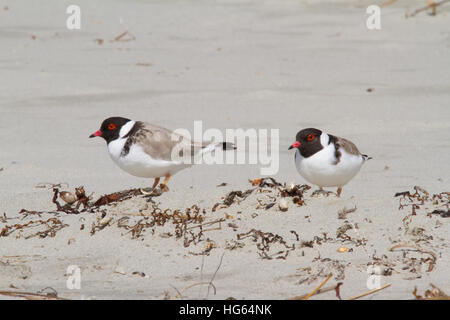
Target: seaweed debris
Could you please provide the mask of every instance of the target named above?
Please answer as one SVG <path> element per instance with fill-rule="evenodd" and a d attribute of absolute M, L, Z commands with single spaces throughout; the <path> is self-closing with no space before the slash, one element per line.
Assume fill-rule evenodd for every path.
<path fill-rule="evenodd" d="M 403 209 L 406 207 L 411 207 L 411 215 L 417 215 L 417 210 L 422 209 L 423 206 L 427 206 L 431 205 L 434 206 L 435 210 L 428 213 L 428 217 L 432 214 L 439 214 L 443 217 L 449 217 L 448 210 L 450 206 L 450 192 L 442 192 L 435 194 L 430 195 L 428 191 L 423 188 L 419 186 L 414 186 L 413 188 L 415 192 L 405 191 L 396 193 L 393 197 L 399 197 L 399 210 Z M 446 211 L 441 209 L 447 209 Z"/>
<path fill-rule="evenodd" d="M 237 235 L 237 240 L 240 240 L 251 237 L 253 242 L 256 242 L 256 246 L 259 250 L 258 254 L 259 254 L 262 259 L 286 259 L 290 252 L 291 251 L 295 250 L 295 244 L 289 245 L 286 242 L 280 235 L 274 234 L 270 232 L 264 232 L 260 230 L 252 229 L 249 232 L 243 233 Z M 271 254 L 270 252 L 272 244 L 277 244 L 281 245 L 284 249 Z"/>

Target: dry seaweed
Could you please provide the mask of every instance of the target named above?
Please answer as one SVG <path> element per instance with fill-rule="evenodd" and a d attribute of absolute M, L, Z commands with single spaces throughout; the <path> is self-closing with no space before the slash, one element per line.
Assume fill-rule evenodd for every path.
<path fill-rule="evenodd" d="M 189 247 L 192 244 L 196 244 L 203 240 L 203 233 L 208 231 L 221 229 L 220 223 L 226 220 L 224 218 L 204 223 L 206 210 L 194 205 L 182 211 L 178 209 L 174 210 L 168 209 L 163 210 L 156 204 L 152 204 L 152 209 L 148 212 L 142 212 L 141 219 L 133 224 L 128 223 L 128 217 L 119 219 L 117 223 L 118 227 L 126 229 L 131 233 L 133 239 L 141 237 L 145 228 L 152 228 L 156 226 L 164 226 L 167 222 L 174 226 L 174 233 L 166 233 L 167 238 L 174 235 L 176 239 L 183 238 L 183 243 L 185 247 Z M 210 226 L 214 224 L 219 224 L 218 228 L 203 229 L 204 226 Z"/>
<path fill-rule="evenodd" d="M 257 178 L 252 180 L 248 180 L 255 188 L 244 191 L 237 190 L 229 192 L 224 198 L 223 202 L 221 204 L 217 203 L 212 207 L 212 212 L 215 212 L 220 205 L 223 205 L 219 208 L 226 208 L 230 206 L 234 203 L 239 203 L 244 200 L 254 192 L 267 194 L 275 191 L 280 192 L 275 196 L 266 195 L 270 200 L 270 202 L 265 202 L 261 199 L 257 199 L 258 204 L 255 209 L 263 209 L 267 210 L 275 206 L 276 203 L 279 196 L 284 197 L 291 197 L 293 202 L 299 206 L 304 205 L 303 199 L 305 191 L 310 189 L 310 186 L 306 185 L 297 185 L 291 184 L 288 186 L 277 181 L 273 178 L 269 177 L 267 178 Z"/>
<path fill-rule="evenodd" d="M 6 237 L 10 235 L 16 231 L 20 231 L 39 226 L 44 226 L 44 230 L 38 231 L 23 237 L 27 239 L 37 236 L 44 238 L 48 236 L 54 237 L 58 231 L 69 225 L 62 223 L 62 221 L 55 217 L 53 217 L 46 220 L 38 220 L 27 222 L 29 223 L 21 224 L 7 225 L 0 230 L 0 237 Z"/>
<path fill-rule="evenodd" d="M 244 200 L 256 189 L 250 189 L 244 192 L 240 191 L 233 191 L 227 194 L 224 200 L 223 201 L 223 205 L 227 206 L 227 207 L 234 203 L 236 197 L 240 198 L 243 200 Z"/>
<path fill-rule="evenodd" d="M 419 262 L 422 263 L 428 263 L 428 267 L 427 272 L 431 272 L 433 270 L 437 260 L 437 256 L 434 252 L 425 250 L 419 247 L 420 246 L 405 244 L 397 244 L 389 249 L 389 251 L 394 251 L 395 249 L 402 248 L 406 248 L 402 250 L 414 250 L 424 254 L 427 254 L 431 257 L 427 258 L 421 258 Z M 411 258 L 412 263 L 413 262 L 418 260 L 414 258 Z"/>
<path fill-rule="evenodd" d="M 273 178 L 269 177 L 265 178 L 257 178 L 249 181 L 252 185 L 253 186 L 257 186 L 261 188 L 267 187 L 274 188 L 282 186 L 282 184 L 277 181 Z"/>
<path fill-rule="evenodd" d="M 264 259 L 285 259 L 289 254 L 289 252 L 295 250 L 295 246 L 293 243 L 290 247 L 281 236 L 268 232 L 262 232 L 261 230 L 251 229 L 249 232 L 243 233 L 237 235 L 237 240 L 241 240 L 246 238 L 251 237 L 253 242 L 256 242 L 256 246 L 259 250 L 258 254 Z M 271 249 L 270 246 L 274 244 L 279 244 L 283 246 L 286 250 L 281 250 L 273 254 L 269 254 Z"/>
<path fill-rule="evenodd" d="M 91 213 L 98 212 L 101 206 L 109 205 L 116 202 L 119 202 L 130 199 L 134 197 L 142 195 L 141 189 L 130 189 L 101 196 L 101 197 L 94 202 L 91 201 L 92 195 L 87 196 L 84 187 L 82 186 L 75 188 L 75 196 L 69 192 L 60 190 L 64 183 L 55 184 L 47 183 L 42 183 L 36 186 L 38 188 L 48 188 L 52 187 L 53 193 L 52 201 L 56 206 L 56 212 L 62 212 L 68 214 L 79 214 L 83 212 L 89 212 Z M 34 214 L 35 215 L 39 215 L 45 213 L 44 211 L 35 211 L 24 209 L 19 212 L 26 216 Z M 152 198 L 162 195 L 160 190 L 156 190 L 150 195 L 144 196 L 150 200 L 148 201 L 153 201 Z M 62 205 L 58 200 L 59 198 L 64 200 L 67 204 Z M 68 201 L 67 196 L 75 197 L 74 201 Z"/>
<path fill-rule="evenodd" d="M 424 297 L 418 294 L 417 291 L 417 287 L 415 287 L 413 292 L 412 293 L 417 300 L 450 300 L 450 295 L 449 297 L 446 293 L 436 286 L 434 284 L 430 283 L 431 289 L 427 289 L 424 294 Z"/>
<path fill-rule="evenodd" d="M 299 236 L 297 232 L 293 230 L 291 230 L 290 233 L 291 233 L 296 237 L 296 241 L 300 241 L 300 240 Z"/>
<path fill-rule="evenodd" d="M 334 279 L 338 281 L 345 279 L 345 268 L 351 264 L 350 262 L 345 263 L 345 262 L 328 258 L 321 258 L 319 252 L 319 256 L 313 259 L 312 262 L 318 262 L 311 265 L 311 267 L 297 269 L 299 273 L 298 276 L 305 276 L 296 283 L 300 285 L 305 284 L 310 284 L 314 282 L 320 278 L 328 277 L 331 272 L 334 276 Z"/>
<path fill-rule="evenodd" d="M 435 210 L 430 213 L 432 214 L 438 214 L 443 218 L 445 218 L 450 217 L 450 210 Z"/>
<path fill-rule="evenodd" d="M 75 194 L 77 199 L 75 203 L 75 207 L 68 203 L 67 204 L 62 206 L 58 201 L 59 189 L 58 187 L 53 188 L 54 195 L 53 196 L 52 201 L 56 206 L 58 212 L 63 212 L 69 214 L 78 214 L 82 212 L 87 210 L 90 207 L 89 202 L 89 197 L 86 196 L 85 191 L 83 186 L 80 187 L 76 188 L 75 189 Z M 79 209 L 82 204 L 84 209 L 80 211 Z"/>
<path fill-rule="evenodd" d="M 417 214 L 417 210 L 422 208 L 425 205 L 431 205 L 439 207 L 432 212 L 428 213 L 429 216 L 434 213 L 441 213 L 442 211 L 435 211 L 438 210 L 442 210 L 442 208 L 449 209 L 450 205 L 450 192 L 443 192 L 436 194 L 431 195 L 428 191 L 423 188 L 419 186 L 414 186 L 413 188 L 415 192 L 406 191 L 395 193 L 394 197 L 399 197 L 399 211 L 407 207 L 411 207 L 411 215 L 414 216 Z M 446 217 L 445 212 L 443 213 L 444 217 Z"/>
<path fill-rule="evenodd" d="M 303 199 L 304 195 L 304 194 L 306 191 L 311 189 L 312 188 L 308 185 L 305 184 L 301 185 L 295 185 L 287 187 L 286 186 L 282 189 L 280 189 L 281 195 L 283 197 L 296 197 L 300 199 L 300 200 Z"/>
<path fill-rule="evenodd" d="M 352 238 L 346 234 L 347 231 L 351 229 L 352 229 L 352 227 L 351 225 L 347 223 L 337 229 L 336 234 L 337 238 L 340 238 L 346 240 L 352 240 Z"/>
<path fill-rule="evenodd" d="M 345 207 L 341 210 L 338 211 L 338 219 L 346 219 L 347 215 L 350 213 L 352 213 L 356 211 L 357 210 L 356 205 L 355 207 L 350 209 L 346 209 Z"/>
<path fill-rule="evenodd" d="M 130 199 L 134 197 L 143 195 L 142 189 L 129 189 L 105 195 L 96 200 L 92 207 L 99 207 L 104 205 L 108 205 L 115 202 L 121 202 Z M 149 194 L 145 193 L 145 198 L 147 198 L 149 202 L 153 202 L 152 198 L 160 196 L 163 193 L 161 189 L 150 190 Z"/>

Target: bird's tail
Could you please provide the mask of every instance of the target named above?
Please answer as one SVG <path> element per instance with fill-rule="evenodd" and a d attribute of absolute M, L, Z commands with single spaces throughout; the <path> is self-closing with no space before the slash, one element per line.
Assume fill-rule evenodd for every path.
<path fill-rule="evenodd" d="M 234 143 L 228 142 L 222 142 L 218 143 L 214 143 L 207 145 L 202 148 L 198 154 L 201 155 L 209 153 L 213 151 L 217 148 L 219 148 L 225 151 L 230 150 L 235 150 L 237 149 Z"/>
<path fill-rule="evenodd" d="M 237 149 L 234 143 L 228 142 L 223 142 L 218 144 L 215 146 L 219 147 L 221 146 L 223 150 L 235 150 Z"/>

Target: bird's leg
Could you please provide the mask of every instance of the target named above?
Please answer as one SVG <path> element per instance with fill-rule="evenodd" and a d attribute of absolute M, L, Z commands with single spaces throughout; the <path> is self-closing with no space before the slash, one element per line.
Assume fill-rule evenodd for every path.
<path fill-rule="evenodd" d="M 154 183 L 152 187 L 152 191 L 150 192 L 148 192 L 144 191 L 141 187 L 140 192 L 144 195 L 152 195 L 154 191 L 160 180 L 159 176 L 158 178 L 155 178 Z"/>
<path fill-rule="evenodd" d="M 160 189 L 161 187 L 162 191 L 166 192 L 170 189 L 167 186 L 167 184 L 171 176 L 169 173 L 165 176 L 165 178 L 164 182 L 160 184 Z"/>
<path fill-rule="evenodd" d="M 158 184 L 160 180 L 159 176 L 158 178 L 155 178 L 153 186 L 152 185 L 152 190 L 155 189 Z"/>
<path fill-rule="evenodd" d="M 340 197 L 342 191 L 342 187 L 339 187 L 337 190 L 337 196 Z"/>
<path fill-rule="evenodd" d="M 431 15 L 436 15 L 436 3 L 432 0 L 428 0 L 426 1 L 428 5 L 432 10 Z"/>

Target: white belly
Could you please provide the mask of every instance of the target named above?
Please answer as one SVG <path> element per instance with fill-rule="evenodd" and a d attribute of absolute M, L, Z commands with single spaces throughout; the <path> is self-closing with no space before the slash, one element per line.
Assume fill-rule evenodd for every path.
<path fill-rule="evenodd" d="M 142 148 L 134 143 L 130 148 L 129 153 L 125 156 L 121 156 L 121 152 L 126 140 L 122 138 L 113 141 L 108 144 L 108 151 L 113 161 L 122 169 L 128 173 L 135 176 L 147 178 L 152 178 L 163 177 L 169 174 L 173 175 L 179 171 L 190 166 L 179 161 L 170 161 L 154 159 L 144 152 Z"/>
<path fill-rule="evenodd" d="M 342 155 L 338 164 L 334 164 L 334 154 L 335 150 L 333 145 L 330 144 L 319 152 L 307 158 L 302 157 L 298 149 L 296 151 L 296 156 L 295 160 L 297 170 L 307 181 L 320 187 L 341 187 L 348 183 L 359 171 L 364 161 L 362 157 L 350 154 L 343 150 L 341 151 Z"/>

